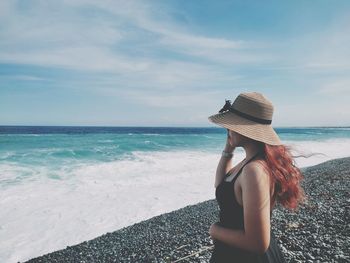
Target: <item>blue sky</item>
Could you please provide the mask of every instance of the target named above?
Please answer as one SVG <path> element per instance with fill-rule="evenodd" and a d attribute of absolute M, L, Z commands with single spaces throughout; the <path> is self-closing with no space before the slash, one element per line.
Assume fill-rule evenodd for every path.
<path fill-rule="evenodd" d="M 0 125 L 76 125 L 117 126 L 189 126 L 212 127 L 207 118 L 221 109 L 227 99 L 233 100 L 242 92 L 256 91 L 262 93 L 271 100 L 275 108 L 272 125 L 276 127 L 293 126 L 333 126 L 350 125 L 350 1 L 178 1 L 105 1 L 101 0 L 75 1 L 13 1 L 1 0 L 0 5 Z"/>

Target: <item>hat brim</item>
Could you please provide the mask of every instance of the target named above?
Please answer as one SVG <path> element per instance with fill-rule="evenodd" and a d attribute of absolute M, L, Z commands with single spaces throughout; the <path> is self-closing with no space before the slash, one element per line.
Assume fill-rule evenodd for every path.
<path fill-rule="evenodd" d="M 283 145 L 279 137 L 271 125 L 272 124 L 261 124 L 244 118 L 230 111 L 225 111 L 227 112 L 215 114 L 208 117 L 209 121 L 210 121 L 220 126 L 234 131 L 245 136 L 253 139 L 259 141 L 272 145 Z"/>

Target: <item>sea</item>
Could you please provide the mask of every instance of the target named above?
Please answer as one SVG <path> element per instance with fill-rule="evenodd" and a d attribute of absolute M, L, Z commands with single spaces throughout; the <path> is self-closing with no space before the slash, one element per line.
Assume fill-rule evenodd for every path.
<path fill-rule="evenodd" d="M 214 180 L 216 168 L 226 141 L 226 130 L 220 127 L 115 127 L 11 126 L 0 126 L 0 262 L 14 262 L 23 261 L 79 243 L 165 213 L 193 204 L 215 198 Z M 295 162 L 300 168 L 314 165 L 332 159 L 350 156 L 350 127 L 274 127 L 284 144 L 291 147 Z M 232 163 L 237 163 L 245 158 L 244 148 L 236 148 Z"/>

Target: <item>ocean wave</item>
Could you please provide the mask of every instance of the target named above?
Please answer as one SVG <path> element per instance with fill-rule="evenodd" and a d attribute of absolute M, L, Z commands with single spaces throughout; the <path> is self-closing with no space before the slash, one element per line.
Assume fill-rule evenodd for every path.
<path fill-rule="evenodd" d="M 114 142 L 114 140 L 111 140 L 107 139 L 109 140 L 100 140 L 96 141 L 98 142 L 101 143 L 99 142 L 106 143 Z"/>

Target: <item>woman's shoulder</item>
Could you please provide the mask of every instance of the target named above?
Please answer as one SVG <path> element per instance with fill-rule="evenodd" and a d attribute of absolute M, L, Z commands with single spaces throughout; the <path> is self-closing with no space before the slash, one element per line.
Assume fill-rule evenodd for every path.
<path fill-rule="evenodd" d="M 269 175 L 267 171 L 266 170 L 265 161 L 262 159 L 257 159 L 248 163 L 243 167 L 242 172 L 242 181 L 253 181 L 257 182 L 263 180 L 269 180 Z"/>

